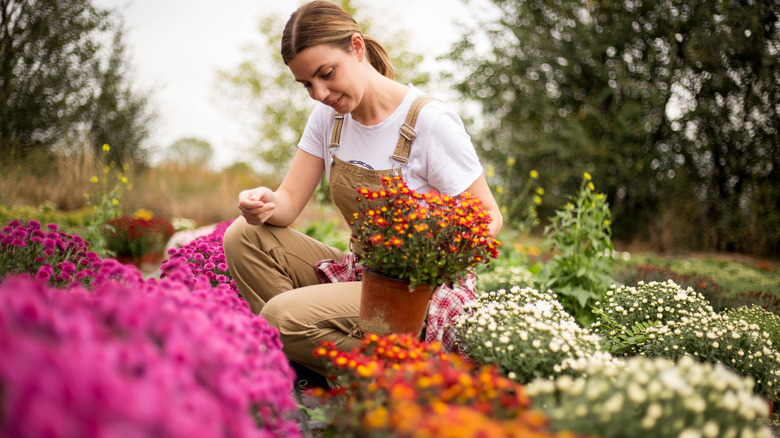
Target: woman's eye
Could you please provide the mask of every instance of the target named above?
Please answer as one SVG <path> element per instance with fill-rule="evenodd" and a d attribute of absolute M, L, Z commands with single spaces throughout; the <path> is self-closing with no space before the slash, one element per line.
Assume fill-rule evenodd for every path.
<path fill-rule="evenodd" d="M 334 69 L 331 69 L 326 73 L 321 76 L 324 78 L 330 78 L 328 77 L 332 76 Z"/>

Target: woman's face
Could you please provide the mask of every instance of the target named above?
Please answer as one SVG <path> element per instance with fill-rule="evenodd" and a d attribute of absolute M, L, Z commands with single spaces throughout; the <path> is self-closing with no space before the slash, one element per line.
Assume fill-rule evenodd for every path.
<path fill-rule="evenodd" d="M 288 66 L 297 82 L 302 83 L 307 90 L 311 98 L 334 108 L 338 113 L 345 114 L 353 111 L 360 103 L 363 93 L 361 74 L 361 62 L 364 58 L 363 53 L 362 38 L 359 38 L 359 44 L 354 44 L 355 40 L 353 36 L 353 50 L 348 52 L 334 46 L 325 44 L 315 46 L 305 49 L 288 62 Z"/>

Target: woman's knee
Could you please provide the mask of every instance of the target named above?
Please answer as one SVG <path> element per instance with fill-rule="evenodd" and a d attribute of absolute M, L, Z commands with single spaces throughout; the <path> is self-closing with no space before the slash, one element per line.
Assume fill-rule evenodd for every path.
<path fill-rule="evenodd" d="M 228 227 L 223 236 L 223 247 L 226 257 L 230 257 L 230 255 L 234 253 L 242 246 L 242 242 L 246 237 L 245 229 L 249 225 L 244 218 L 240 216 Z"/>

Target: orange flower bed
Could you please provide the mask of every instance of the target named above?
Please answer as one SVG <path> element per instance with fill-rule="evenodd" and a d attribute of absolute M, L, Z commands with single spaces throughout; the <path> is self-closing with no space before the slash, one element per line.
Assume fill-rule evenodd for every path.
<path fill-rule="evenodd" d="M 494 366 L 476 366 L 458 355 L 443 353 L 438 343 L 424 343 L 409 335 L 391 335 L 384 337 L 369 333 L 358 349 L 348 352 L 338 350 L 333 344 L 325 343 L 315 351 L 315 355 L 326 359 L 333 373 L 328 377 L 335 384 L 332 390 L 317 389 L 312 392 L 322 400 L 324 414 L 332 419 L 330 428 L 340 436 L 411 437 L 573 437 L 570 433 L 552 433 L 547 429 L 548 421 L 544 414 L 531 408 L 531 402 L 523 386 L 500 375 Z"/>

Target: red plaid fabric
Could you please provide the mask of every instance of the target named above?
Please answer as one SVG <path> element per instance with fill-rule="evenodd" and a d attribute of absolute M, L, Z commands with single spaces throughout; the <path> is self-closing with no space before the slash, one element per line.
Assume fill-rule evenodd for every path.
<path fill-rule="evenodd" d="M 352 252 L 347 252 L 342 261 L 332 260 L 323 260 L 315 264 L 316 272 L 322 283 L 333 283 L 359 281 L 362 279 L 362 268 L 357 262 L 357 258 Z"/>
<path fill-rule="evenodd" d="M 436 290 L 429 306 L 426 327 L 425 341 L 430 342 L 439 341 L 442 345 L 442 349 L 446 352 L 455 351 L 456 331 L 452 324 L 454 320 L 463 310 L 465 304 L 469 301 L 475 299 L 476 276 L 470 272 L 466 278 L 461 280 L 461 284 L 450 286 L 443 285 Z M 360 281 L 362 277 L 362 269 L 353 253 L 346 253 L 343 261 L 333 260 L 325 260 L 318 262 L 315 266 L 318 275 L 323 283 L 332 283 L 352 281 Z"/>

